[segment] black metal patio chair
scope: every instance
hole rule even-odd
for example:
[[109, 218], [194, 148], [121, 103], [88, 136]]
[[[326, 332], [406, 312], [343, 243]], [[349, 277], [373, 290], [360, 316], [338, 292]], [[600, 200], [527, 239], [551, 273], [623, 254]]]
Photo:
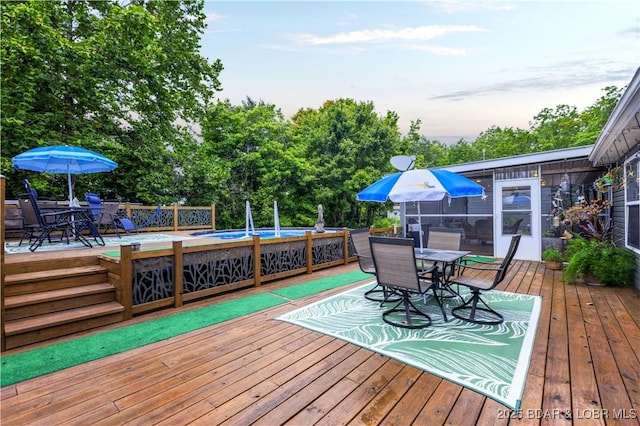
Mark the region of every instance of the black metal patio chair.
[[[446, 321], [446, 314], [443, 306], [435, 291], [435, 284], [430, 278], [426, 278], [424, 272], [418, 271], [415, 255], [413, 239], [381, 237], [369, 237], [372, 256], [374, 261], [377, 279], [380, 285], [393, 289], [401, 294], [401, 300], [393, 307], [383, 312], [382, 317], [384, 322], [398, 327], [414, 329], [427, 327], [431, 325], [431, 318], [427, 313], [419, 309], [410, 298], [416, 294], [423, 295], [431, 289]], [[401, 319], [397, 319], [399, 312], [403, 314]]]
[[[472, 264], [461, 264], [459, 275], [450, 278], [449, 284], [455, 284], [468, 287], [471, 291], [471, 296], [463, 304], [452, 309], [452, 314], [457, 318], [474, 323], [493, 325], [502, 323], [504, 320], [503, 315], [491, 308], [481, 296], [481, 293], [494, 289], [505, 277], [507, 273], [519, 245], [521, 235], [517, 234], [512, 237], [510, 245], [506, 255], [500, 264], [495, 262], [491, 263], [477, 261]], [[487, 278], [486, 273], [481, 276], [463, 274], [468, 270], [474, 270], [486, 272], [493, 278]]]

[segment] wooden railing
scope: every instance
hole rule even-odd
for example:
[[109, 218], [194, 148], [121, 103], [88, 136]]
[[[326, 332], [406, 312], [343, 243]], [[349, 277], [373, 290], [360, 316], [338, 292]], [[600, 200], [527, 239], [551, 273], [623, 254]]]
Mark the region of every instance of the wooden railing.
[[202, 298], [228, 291], [253, 286], [257, 287], [266, 282], [344, 264], [356, 260], [348, 241], [348, 229], [316, 235], [307, 230], [303, 236], [282, 238], [262, 239], [256, 234], [250, 240], [183, 246], [182, 241], [175, 241], [170, 248], [145, 251], [134, 251], [132, 246], [121, 246], [119, 267], [106, 265], [110, 270], [111, 281], [116, 287], [117, 301], [125, 307], [124, 316], [126, 321], [137, 314], [168, 307], [180, 307], [184, 302]]
[[4, 298], [5, 280], [6, 269], [5, 268], [5, 253], [4, 249], [5, 245], [5, 211], [4, 206], [6, 181], [4, 176], [0, 174], [0, 205], [3, 207], [0, 211], [0, 284], [0, 351], [3, 352], [6, 350], [6, 343], [4, 326], [5, 310]]

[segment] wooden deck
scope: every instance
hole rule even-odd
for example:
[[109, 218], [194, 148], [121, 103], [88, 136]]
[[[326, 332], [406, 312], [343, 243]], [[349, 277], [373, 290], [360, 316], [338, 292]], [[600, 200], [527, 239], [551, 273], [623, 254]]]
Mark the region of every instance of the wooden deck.
[[[419, 425], [445, 424], [639, 424], [640, 408], [640, 294], [639, 290], [563, 284], [562, 272], [546, 270], [541, 263], [516, 261], [501, 289], [543, 296], [543, 307], [520, 413], [511, 411], [486, 397], [396, 361], [333, 338], [272, 319], [277, 315], [343, 290], [330, 291], [123, 353], [3, 388], [0, 414], [3, 425], [53, 424], [160, 424], [299, 425], [370, 424]], [[184, 307], [188, 309], [354, 269], [356, 264], [335, 268], [221, 296]], [[170, 310], [135, 318], [134, 322], [176, 312]]]

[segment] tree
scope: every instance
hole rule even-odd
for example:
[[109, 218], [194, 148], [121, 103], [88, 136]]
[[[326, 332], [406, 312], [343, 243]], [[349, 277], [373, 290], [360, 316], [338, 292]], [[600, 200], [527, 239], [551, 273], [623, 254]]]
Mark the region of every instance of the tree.
[[[282, 226], [296, 225], [296, 211], [300, 208], [298, 195], [304, 193], [306, 176], [308, 172], [304, 157], [296, 155], [295, 150], [290, 149], [287, 136], [288, 124], [280, 110], [271, 105], [248, 98], [241, 106], [234, 106], [228, 101], [220, 101], [211, 107], [202, 125], [203, 142], [196, 157], [204, 164], [197, 171], [204, 179], [194, 180], [199, 188], [193, 188], [190, 201], [203, 200], [217, 205], [217, 225], [220, 229], [245, 227], [245, 201], [250, 200], [254, 222], [257, 226], [273, 226], [273, 202], [278, 200]], [[211, 174], [212, 164], [217, 175]], [[201, 181], [207, 185], [201, 188]]]
[[[198, 120], [215, 91], [220, 89], [218, 76], [223, 67], [219, 60], [211, 64], [199, 54], [199, 41], [204, 28], [203, 2], [192, 0], [162, 2], [137, 0], [126, 4], [116, 1], [61, 0], [1, 2], [3, 36], [1, 42], [2, 74], [2, 131], [3, 154], [2, 173], [8, 177], [8, 196], [15, 196], [21, 192], [19, 182], [28, 174], [10, 169], [9, 158], [33, 147], [61, 144], [78, 145], [104, 153], [119, 163], [120, 167], [108, 177], [100, 173], [79, 185], [91, 190], [86, 183], [108, 189], [108, 182], [117, 181], [121, 186], [116, 195], [129, 200], [153, 203], [177, 201], [177, 189], [181, 181], [178, 155], [189, 150], [184, 147], [195, 143], [185, 126], [176, 123]], [[61, 182], [59, 176], [39, 176], [40, 186], [48, 194], [56, 194]]]
[[291, 141], [300, 148], [310, 165], [310, 185], [304, 198], [306, 209], [322, 204], [324, 208], [326, 226], [370, 226], [362, 220], [368, 220], [367, 209], [380, 210], [380, 205], [369, 207], [355, 200], [355, 194], [387, 173], [393, 171], [389, 161], [390, 157], [397, 154], [408, 154], [403, 146], [397, 126], [398, 116], [393, 112], [388, 112], [382, 116], [377, 115], [372, 102], [357, 102], [351, 99], [340, 99], [332, 101], [328, 101], [318, 110], [300, 110], [292, 119]]

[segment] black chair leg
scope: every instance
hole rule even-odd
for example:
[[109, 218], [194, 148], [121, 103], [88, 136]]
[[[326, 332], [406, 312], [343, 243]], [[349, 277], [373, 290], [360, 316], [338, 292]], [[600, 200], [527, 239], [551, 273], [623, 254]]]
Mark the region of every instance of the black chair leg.
[[[431, 325], [431, 319], [428, 315], [417, 308], [411, 301], [408, 291], [402, 291], [402, 299], [392, 308], [383, 312], [382, 317], [385, 323], [402, 328], [415, 329], [425, 328]], [[406, 319], [403, 321], [397, 321], [390, 318], [391, 315], [395, 314], [403, 312]]]
[[393, 290], [387, 287], [376, 284], [377, 285], [365, 292], [364, 297], [370, 301], [379, 302], [382, 304], [389, 302], [397, 302], [403, 299]]
[[[453, 316], [459, 319], [473, 323], [479, 324], [494, 325], [501, 324], [504, 320], [503, 316], [493, 309], [489, 307], [487, 303], [481, 298], [479, 289], [472, 289], [472, 296], [460, 306], [454, 307], [451, 311]], [[475, 317], [479, 310], [479, 318]], [[466, 311], [467, 315], [464, 314]]]

